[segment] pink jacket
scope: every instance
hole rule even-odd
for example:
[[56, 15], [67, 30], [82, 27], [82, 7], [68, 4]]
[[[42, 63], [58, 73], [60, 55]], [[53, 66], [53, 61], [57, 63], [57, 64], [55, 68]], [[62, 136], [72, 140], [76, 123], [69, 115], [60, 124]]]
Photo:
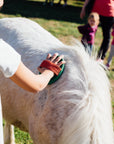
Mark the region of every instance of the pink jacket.
[[92, 10], [93, 12], [97, 12], [99, 15], [109, 17], [114, 17], [114, 0], [95, 0], [94, 5]]
[[88, 24], [80, 26], [78, 26], [79, 33], [80, 32], [83, 36], [82, 37], [82, 41], [85, 41], [89, 44], [94, 44], [95, 34], [97, 30], [97, 26], [93, 27], [89, 27], [91, 26]]

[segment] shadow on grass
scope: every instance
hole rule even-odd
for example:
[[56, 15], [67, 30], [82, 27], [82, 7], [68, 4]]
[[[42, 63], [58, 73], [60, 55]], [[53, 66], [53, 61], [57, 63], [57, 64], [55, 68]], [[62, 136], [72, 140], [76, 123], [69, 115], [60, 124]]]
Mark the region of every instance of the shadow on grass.
[[5, 2], [4, 7], [3, 7], [1, 12], [4, 14], [7, 14], [19, 16], [31, 18], [30, 17], [38, 18], [42, 18], [50, 20], [51, 19], [61, 21], [73, 22], [80, 23], [85, 22], [81, 20], [79, 16], [80, 15], [81, 7], [77, 7], [68, 5], [68, 6], [64, 8], [62, 5], [55, 4], [52, 6], [48, 5], [50, 4], [44, 6], [43, 4], [45, 3], [41, 2], [35, 1], [19, 0], [9, 0]]

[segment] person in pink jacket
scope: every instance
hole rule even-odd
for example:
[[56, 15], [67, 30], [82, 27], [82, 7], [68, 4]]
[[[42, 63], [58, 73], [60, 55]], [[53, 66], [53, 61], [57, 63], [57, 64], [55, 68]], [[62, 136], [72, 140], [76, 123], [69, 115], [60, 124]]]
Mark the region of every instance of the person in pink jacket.
[[111, 48], [110, 52], [106, 66], [109, 70], [111, 63], [111, 62], [114, 55], [114, 25], [113, 28], [111, 35], [112, 33], [113, 39], [111, 44]]
[[81, 41], [85, 48], [85, 49], [89, 54], [90, 55], [91, 55], [94, 43], [95, 35], [98, 27], [99, 21], [99, 15], [97, 13], [94, 12], [90, 13], [90, 14], [88, 18], [88, 23], [84, 25], [79, 26], [77, 27], [79, 31], [82, 35], [82, 37]]
[[[99, 49], [97, 58], [101, 60], [103, 62], [104, 59], [106, 55], [106, 53], [108, 49], [111, 36], [110, 34], [111, 32], [111, 28], [114, 22], [114, 0], [95, 0], [94, 3], [92, 10], [92, 12], [97, 12], [100, 16], [100, 20], [103, 33], [103, 39], [100, 49]], [[80, 14], [80, 18], [83, 18], [85, 16], [86, 12], [86, 7], [89, 1], [90, 0], [85, 0], [85, 2]]]

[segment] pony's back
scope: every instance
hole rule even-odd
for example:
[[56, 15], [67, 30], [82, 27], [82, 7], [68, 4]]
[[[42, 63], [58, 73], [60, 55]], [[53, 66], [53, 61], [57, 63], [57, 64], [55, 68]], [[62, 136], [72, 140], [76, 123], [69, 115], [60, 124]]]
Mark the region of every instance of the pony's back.
[[[27, 67], [31, 69], [34, 73], [38, 73], [37, 68], [42, 61], [48, 53], [53, 53], [57, 52], [60, 54], [64, 54], [65, 56], [66, 63], [64, 72], [62, 76], [58, 81], [51, 85], [46, 88], [45, 90], [38, 94], [34, 95], [27, 92], [18, 87], [10, 81], [2, 78], [2, 73], [0, 76], [2, 85], [0, 86], [0, 90], [2, 95], [3, 111], [5, 119], [9, 122], [29, 132], [35, 144], [101, 144], [114, 144], [113, 133], [112, 114], [110, 93], [109, 88], [109, 82], [106, 75], [104, 71], [98, 64], [95, 60], [91, 59], [85, 51], [80, 43], [78, 43], [74, 46], [67, 46], [62, 43], [48, 32], [34, 22], [27, 19], [21, 18], [6, 18], [0, 20], [0, 38], [4, 39], [7, 42], [12, 46], [21, 54], [22, 60]], [[7, 85], [7, 89], [3, 88]]]

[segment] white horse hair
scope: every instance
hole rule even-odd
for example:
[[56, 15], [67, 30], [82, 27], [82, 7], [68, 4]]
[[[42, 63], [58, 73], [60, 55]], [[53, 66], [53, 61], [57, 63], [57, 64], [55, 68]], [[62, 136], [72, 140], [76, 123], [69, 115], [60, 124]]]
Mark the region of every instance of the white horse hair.
[[[88, 56], [83, 47], [79, 42], [74, 46], [69, 46], [65, 45], [36, 23], [32, 21], [25, 18], [5, 18], [0, 20], [0, 37], [14, 48], [17, 52], [21, 54], [22, 60], [25, 65], [35, 73], [38, 74], [37, 68], [40, 64], [46, 57], [48, 53], [54, 54], [56, 52], [65, 56], [66, 63], [64, 72], [62, 76], [58, 81], [51, 85], [46, 87], [43, 91], [36, 94], [30, 93], [20, 88], [9, 79], [4, 78], [2, 73], [0, 73], [0, 89], [2, 101], [3, 116], [6, 121], [10, 124], [12, 124], [20, 128], [21, 130], [28, 131], [32, 139], [34, 144], [114, 144], [113, 126], [112, 119], [112, 113], [110, 91], [109, 82], [107, 77], [104, 71], [97, 62]], [[14, 144], [14, 139], [11, 143], [11, 141], [9, 136], [5, 136], [5, 144]]]

